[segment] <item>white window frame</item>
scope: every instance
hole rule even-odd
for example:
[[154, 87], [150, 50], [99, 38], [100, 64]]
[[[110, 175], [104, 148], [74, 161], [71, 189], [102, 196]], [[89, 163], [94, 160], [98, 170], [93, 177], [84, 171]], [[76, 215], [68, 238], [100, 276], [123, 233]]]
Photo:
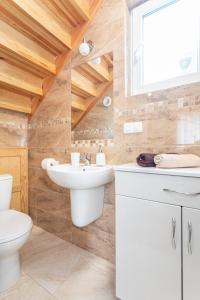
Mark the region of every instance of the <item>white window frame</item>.
[[[200, 44], [198, 51], [199, 55], [198, 56], [198, 72], [193, 73], [186, 75], [180, 76], [163, 81], [151, 84], [146, 85], [142, 85], [143, 81], [142, 78], [143, 74], [142, 73], [143, 69], [142, 65], [143, 61], [143, 46], [142, 48], [143, 36], [142, 32], [143, 30], [143, 17], [148, 14], [160, 9], [161, 7], [169, 5], [175, 2], [181, 0], [150, 0], [135, 8], [131, 12], [131, 55], [130, 59], [131, 67], [130, 69], [131, 75], [130, 74], [131, 80], [131, 95], [137, 95], [145, 93], [148, 93], [156, 91], [189, 84], [194, 83], [200, 82]], [[137, 63], [134, 63], [134, 57], [135, 52], [140, 46], [142, 54], [140, 58]]]

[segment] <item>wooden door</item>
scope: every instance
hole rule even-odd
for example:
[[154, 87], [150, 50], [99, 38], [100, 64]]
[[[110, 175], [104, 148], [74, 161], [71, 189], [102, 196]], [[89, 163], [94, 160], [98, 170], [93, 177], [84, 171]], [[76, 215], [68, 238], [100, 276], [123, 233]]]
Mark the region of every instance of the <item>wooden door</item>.
[[28, 179], [27, 156], [27, 149], [25, 148], [1, 148], [0, 151], [0, 174], [11, 174], [13, 177], [13, 182], [12, 197], [11, 208], [27, 213], [28, 213], [28, 194], [27, 190], [28, 184]]
[[181, 207], [175, 206], [123, 196], [116, 196], [116, 273], [117, 297], [122, 300], [182, 300], [181, 289]]

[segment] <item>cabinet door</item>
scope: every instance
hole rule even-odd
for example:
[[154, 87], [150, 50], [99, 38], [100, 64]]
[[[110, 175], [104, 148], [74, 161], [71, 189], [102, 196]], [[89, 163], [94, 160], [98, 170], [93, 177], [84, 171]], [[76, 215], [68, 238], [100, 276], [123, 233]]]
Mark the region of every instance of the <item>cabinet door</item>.
[[200, 300], [200, 211], [195, 209], [183, 208], [183, 300]]
[[117, 297], [123, 300], [181, 300], [181, 209], [180, 207], [148, 201], [122, 196], [116, 196], [116, 281]]
[[11, 208], [27, 213], [28, 213], [28, 169], [27, 165], [28, 161], [28, 153], [26, 148], [1, 148], [0, 151], [0, 173], [3, 174], [11, 174], [13, 177], [13, 186], [12, 195]]

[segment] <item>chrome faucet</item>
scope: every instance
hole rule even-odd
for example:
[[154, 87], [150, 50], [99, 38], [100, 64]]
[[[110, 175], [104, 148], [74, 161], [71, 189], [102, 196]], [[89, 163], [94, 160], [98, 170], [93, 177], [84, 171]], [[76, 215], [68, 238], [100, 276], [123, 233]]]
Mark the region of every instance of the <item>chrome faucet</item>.
[[92, 158], [91, 154], [90, 154], [86, 153], [88, 154], [84, 154], [81, 156], [81, 160], [83, 160], [85, 164], [86, 165], [90, 165], [91, 163]]

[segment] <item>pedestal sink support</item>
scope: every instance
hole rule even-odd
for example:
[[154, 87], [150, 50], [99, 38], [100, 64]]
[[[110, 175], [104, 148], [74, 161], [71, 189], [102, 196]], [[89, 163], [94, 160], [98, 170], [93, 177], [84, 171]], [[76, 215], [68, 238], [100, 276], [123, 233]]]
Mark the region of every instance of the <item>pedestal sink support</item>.
[[104, 194], [104, 186], [94, 188], [90, 189], [83, 189], [79, 190], [79, 189], [74, 190], [72, 189], [70, 190], [71, 202], [71, 210], [72, 220], [73, 224], [79, 227], [83, 227], [91, 223], [97, 219], [101, 216], [103, 212]]

